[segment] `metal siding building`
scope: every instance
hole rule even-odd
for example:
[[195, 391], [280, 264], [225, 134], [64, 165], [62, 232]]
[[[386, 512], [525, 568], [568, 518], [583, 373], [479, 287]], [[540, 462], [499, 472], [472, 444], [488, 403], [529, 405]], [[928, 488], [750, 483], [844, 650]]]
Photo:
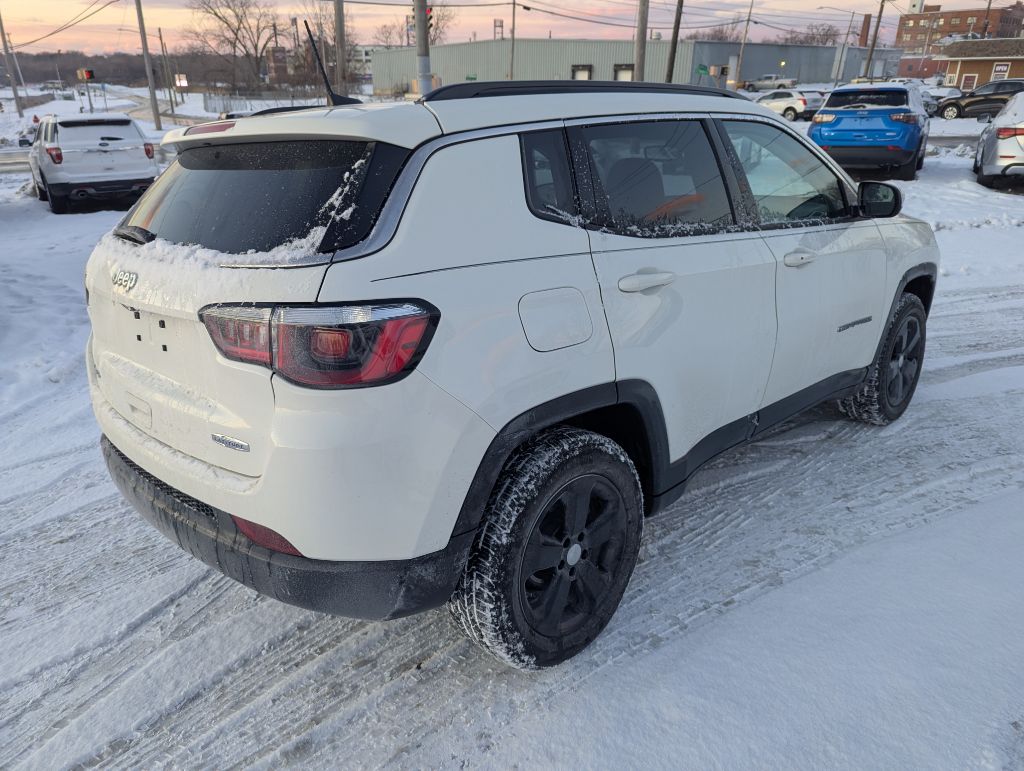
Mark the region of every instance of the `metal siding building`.
[[[515, 50], [515, 79], [572, 79], [574, 69], [589, 68], [591, 80], [614, 80], [618, 68], [632, 68], [634, 42], [626, 40], [517, 39]], [[765, 73], [779, 72], [807, 83], [832, 82], [842, 48], [835, 46], [788, 45], [769, 43], [748, 43], [744, 49], [743, 79], [751, 80]], [[511, 41], [507, 39], [442, 45], [431, 48], [431, 68], [442, 85], [468, 81], [508, 80], [511, 61]], [[712, 78], [696, 73], [699, 65], [728, 65], [730, 57], [739, 54], [739, 43], [683, 40], [678, 44], [673, 83], [716, 85]], [[374, 91], [379, 94], [404, 93], [409, 91], [415, 69], [415, 48], [375, 49], [372, 63]], [[669, 40], [648, 41], [645, 79], [663, 82], [667, 65]], [[879, 49], [875, 51], [876, 75], [895, 75], [901, 53], [896, 49]], [[847, 47], [842, 81], [859, 75], [866, 57], [866, 48]]]

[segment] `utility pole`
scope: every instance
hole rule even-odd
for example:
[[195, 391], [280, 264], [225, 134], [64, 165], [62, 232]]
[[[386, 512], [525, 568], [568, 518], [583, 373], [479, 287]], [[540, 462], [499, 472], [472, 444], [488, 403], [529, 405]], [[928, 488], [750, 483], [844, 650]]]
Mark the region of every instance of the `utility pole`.
[[873, 56], [876, 46], [882, 20], [882, 15], [884, 11], [886, 0], [880, 0], [880, 4], [876, 24], [868, 52], [863, 75], [870, 79], [871, 77], [871, 67]]
[[414, 5], [416, 43], [417, 47], [417, 77], [420, 95], [425, 96], [431, 89], [431, 72], [429, 46], [429, 31], [426, 13], [426, 0], [415, 0]]
[[334, 0], [335, 24], [336, 90], [340, 95], [348, 96], [347, 79], [346, 40], [345, 32], [344, 0]]
[[649, 0], [639, 0], [636, 35], [634, 50], [634, 64], [632, 76], [633, 81], [641, 82], [645, 80], [645, 62], [649, 6]]
[[988, 0], [986, 8], [985, 17], [983, 24], [982, 35], [982, 39], [988, 38], [988, 32], [990, 23], [989, 18], [990, 13], [992, 4], [992, 0]]
[[11, 84], [16, 108], [19, 118], [24, 116], [24, 112], [15, 77], [15, 71], [12, 62], [11, 52], [8, 39], [4, 30], [2, 16], [0, 16], [0, 38], [2, 38], [7, 71]]
[[12, 54], [13, 59], [19, 80], [23, 89], [25, 89], [27, 96], [27, 87], [24, 79], [13, 43], [9, 33], [8, 32], [7, 38]]
[[751, 21], [752, 12], [754, 0], [751, 0], [749, 7], [738, 57], [737, 66], [735, 76], [735, 81], [737, 89], [741, 88], [744, 82], [742, 79], [742, 67], [744, 51], [748, 36], [749, 28]]
[[673, 83], [674, 68], [681, 22], [681, 18], [683, 10], [684, 0], [677, 0], [673, 24], [672, 37], [670, 44], [665, 83]]
[[141, 0], [135, 0], [145, 68], [146, 68], [148, 87], [154, 123], [156, 130], [162, 130], [162, 126], [156, 93], [152, 64], [149, 51]]
[[514, 80], [515, 48], [516, 16], [516, 8], [517, 4], [516, 0], [512, 0], [512, 24], [511, 28], [510, 57], [510, 61], [509, 80]]
[[175, 116], [175, 99], [173, 87], [173, 78], [166, 48], [162, 34], [162, 28], [158, 27], [158, 37], [160, 42], [164, 75], [167, 85], [167, 89], [172, 119], [173, 120]]

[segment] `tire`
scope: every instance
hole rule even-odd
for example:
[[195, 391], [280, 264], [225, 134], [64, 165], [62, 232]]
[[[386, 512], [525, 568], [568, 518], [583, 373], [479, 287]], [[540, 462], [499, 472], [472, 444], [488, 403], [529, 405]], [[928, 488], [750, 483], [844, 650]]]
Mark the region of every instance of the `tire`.
[[941, 109], [941, 114], [943, 118], [949, 120], [961, 117], [962, 110], [959, 106], [952, 104]]
[[66, 196], [59, 196], [49, 191], [47, 186], [46, 191], [47, 198], [51, 212], [55, 214], [67, 214], [70, 208], [70, 199]]
[[916, 180], [918, 167], [916, 155], [914, 158], [896, 168], [893, 176], [896, 180], [911, 181]]
[[876, 359], [869, 368], [868, 377], [858, 392], [837, 402], [840, 412], [849, 418], [877, 425], [886, 425], [899, 418], [909, 405], [916, 389], [924, 359], [927, 315], [923, 303], [915, 294], [903, 293], [886, 328], [884, 339]]
[[798, 114], [795, 109], [790, 107], [785, 109], [783, 113], [784, 118], [789, 121], [796, 121]]
[[919, 150], [916, 163], [916, 170], [920, 171], [923, 167], [925, 159], [925, 151], [923, 145]]
[[620, 446], [602, 435], [561, 426], [534, 437], [512, 455], [498, 479], [486, 509], [483, 524], [461, 580], [448, 605], [452, 618], [467, 636], [502, 662], [518, 669], [535, 669], [557, 665], [576, 655], [597, 638], [617, 608], [636, 563], [643, 526], [643, 501], [639, 478], [631, 460]]

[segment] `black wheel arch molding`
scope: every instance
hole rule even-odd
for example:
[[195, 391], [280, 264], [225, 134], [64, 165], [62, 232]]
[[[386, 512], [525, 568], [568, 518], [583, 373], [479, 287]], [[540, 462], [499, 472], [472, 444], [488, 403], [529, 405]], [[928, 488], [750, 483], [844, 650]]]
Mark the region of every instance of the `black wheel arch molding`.
[[[891, 300], [889, 311], [885, 318], [886, 322], [891, 319], [901, 296], [905, 292], [909, 291], [920, 298], [925, 308], [926, 316], [929, 315], [937, 283], [938, 267], [936, 262], [926, 261], [915, 265], [906, 270], [899, 282]], [[884, 336], [881, 336], [875, 352], [876, 359], [884, 342]]]

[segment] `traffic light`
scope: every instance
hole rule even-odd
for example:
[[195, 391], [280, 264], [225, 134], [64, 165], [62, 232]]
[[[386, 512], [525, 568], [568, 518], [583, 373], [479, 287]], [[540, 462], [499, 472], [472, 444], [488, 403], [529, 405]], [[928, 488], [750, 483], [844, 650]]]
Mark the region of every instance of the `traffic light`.
[[426, 14], [428, 33], [432, 28], [433, 23], [432, 12], [432, 6], [427, 5], [426, 10]]
[[88, 81], [94, 79], [94, 70], [90, 69], [78, 69], [77, 72], [78, 78], [83, 81]]

